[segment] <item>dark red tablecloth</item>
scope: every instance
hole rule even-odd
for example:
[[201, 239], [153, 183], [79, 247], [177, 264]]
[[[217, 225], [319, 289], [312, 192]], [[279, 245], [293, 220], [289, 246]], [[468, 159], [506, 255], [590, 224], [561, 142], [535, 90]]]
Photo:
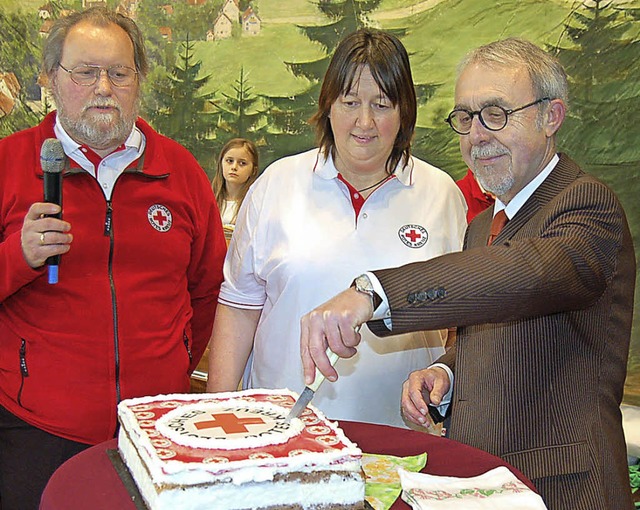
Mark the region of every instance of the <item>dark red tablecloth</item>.
[[[411, 430], [356, 422], [341, 421], [340, 425], [348, 437], [359, 445], [364, 452], [400, 456], [418, 455], [427, 451], [428, 457], [427, 464], [423, 472], [433, 474], [466, 477], [478, 475], [498, 466], [507, 466], [519, 478], [530, 487], [535, 490], [534, 486], [524, 475], [501, 459], [488, 453], [458, 442]], [[115, 439], [92, 447], [70, 459], [57, 470], [50, 480], [43, 494], [40, 510], [135, 510], [135, 506], [106, 452], [118, 447]], [[392, 508], [396, 510], [410, 508], [399, 498]]]

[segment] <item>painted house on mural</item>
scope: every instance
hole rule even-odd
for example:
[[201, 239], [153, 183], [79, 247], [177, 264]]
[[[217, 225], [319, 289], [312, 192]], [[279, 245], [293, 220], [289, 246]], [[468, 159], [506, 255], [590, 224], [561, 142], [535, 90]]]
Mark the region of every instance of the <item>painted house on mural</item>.
[[172, 41], [172, 31], [171, 27], [167, 26], [163, 26], [158, 28], [160, 34], [162, 38], [170, 42]]
[[37, 81], [40, 91], [40, 99], [39, 104], [34, 104], [34, 109], [38, 109], [42, 112], [47, 112], [56, 109], [55, 101], [51, 90], [48, 86], [48, 79], [44, 73], [41, 73], [38, 77]]
[[116, 10], [118, 13], [128, 17], [136, 21], [137, 17], [138, 0], [121, 0]]
[[174, 13], [174, 9], [172, 5], [168, 4], [160, 6], [158, 8], [164, 11], [167, 16], [172, 16]]
[[46, 20], [51, 18], [53, 15], [53, 7], [50, 2], [38, 8], [38, 18], [42, 20]]
[[232, 35], [233, 23], [231, 19], [222, 11], [218, 16], [214, 22], [213, 29], [213, 40], [218, 40], [230, 38]]
[[225, 14], [231, 21], [237, 23], [239, 19], [240, 15], [240, 10], [238, 0], [226, 0], [222, 7], [220, 12]]
[[105, 0], [82, 0], [82, 8], [83, 10], [88, 9], [93, 7], [102, 6], [107, 7], [107, 1]]
[[40, 38], [44, 38], [48, 37], [49, 32], [53, 24], [53, 20], [49, 19], [45, 19], [41, 25], [39, 29], [39, 36]]
[[0, 73], [0, 118], [11, 113], [18, 102], [19, 102], [18, 97], [21, 87], [16, 76], [13, 72], [8, 72], [4, 73]]
[[249, 6], [242, 15], [242, 19], [243, 35], [259, 35], [261, 28], [261, 20], [255, 12], [251, 6]]

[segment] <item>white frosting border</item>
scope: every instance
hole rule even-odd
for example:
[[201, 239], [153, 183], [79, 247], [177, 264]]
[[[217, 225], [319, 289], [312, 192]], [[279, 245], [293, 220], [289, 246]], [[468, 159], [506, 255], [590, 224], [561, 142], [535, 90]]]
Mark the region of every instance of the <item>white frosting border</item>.
[[330, 468], [339, 466], [342, 471], [359, 471], [361, 467], [360, 460], [362, 452], [355, 443], [349, 440], [335, 422], [328, 420], [321, 411], [311, 405], [307, 406], [333, 430], [337, 438], [346, 446], [340, 450], [321, 453], [307, 452], [287, 458], [287, 465], [282, 465], [282, 459], [248, 459], [226, 464], [191, 464], [176, 460], [164, 460], [159, 457], [147, 434], [139, 425], [135, 415], [130, 407], [159, 401], [170, 400], [185, 402], [212, 399], [234, 399], [256, 395], [288, 395], [297, 400], [298, 394], [287, 389], [258, 389], [235, 392], [188, 394], [172, 394], [140, 397], [123, 400], [118, 406], [118, 415], [124, 429], [138, 445], [138, 452], [142, 461], [149, 471], [153, 484], [161, 484], [165, 483], [189, 485], [212, 482], [229, 478], [233, 483], [240, 484], [250, 481], [271, 480], [275, 474], [293, 472], [313, 472], [326, 467]]

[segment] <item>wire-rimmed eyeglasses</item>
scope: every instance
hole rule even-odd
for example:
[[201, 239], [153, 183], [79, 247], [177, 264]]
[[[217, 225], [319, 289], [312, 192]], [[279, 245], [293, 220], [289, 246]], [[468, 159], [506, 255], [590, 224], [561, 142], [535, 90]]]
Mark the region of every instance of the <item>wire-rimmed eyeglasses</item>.
[[135, 69], [125, 66], [112, 66], [107, 68], [95, 65], [80, 65], [68, 70], [61, 64], [57, 64], [61, 69], [69, 74], [72, 81], [78, 85], [83, 86], [92, 86], [97, 82], [102, 72], [105, 71], [111, 84], [117, 87], [126, 87], [133, 84], [138, 73]]
[[473, 117], [477, 115], [482, 125], [487, 129], [493, 131], [498, 131], [503, 129], [507, 124], [509, 116], [517, 112], [551, 99], [548, 97], [543, 97], [518, 108], [506, 109], [497, 105], [488, 105], [477, 111], [471, 111], [464, 109], [454, 109], [445, 120], [456, 133], [463, 135], [469, 134], [472, 126]]

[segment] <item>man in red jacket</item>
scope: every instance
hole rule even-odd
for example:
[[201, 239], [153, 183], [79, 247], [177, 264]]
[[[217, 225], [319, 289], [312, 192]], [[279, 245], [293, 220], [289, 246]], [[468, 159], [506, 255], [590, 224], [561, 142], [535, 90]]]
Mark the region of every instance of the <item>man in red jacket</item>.
[[[50, 474], [66, 459], [88, 446], [114, 437], [117, 428], [116, 405], [124, 398], [154, 394], [190, 391], [190, 374], [200, 359], [210, 336], [226, 248], [220, 217], [206, 174], [186, 148], [162, 136], [137, 116], [141, 80], [148, 71], [142, 35], [131, 20], [100, 7], [59, 19], [52, 28], [44, 52], [44, 66], [57, 107], [40, 125], [0, 140], [0, 443], [0, 505], [3, 510], [35, 510]], [[43, 202], [43, 173], [39, 158], [45, 139], [57, 138], [66, 156], [63, 173], [63, 220], [47, 216], [61, 211], [59, 206]], [[47, 283], [45, 259], [61, 254], [58, 284]]]
[[467, 223], [470, 223], [473, 218], [478, 214], [494, 204], [495, 200], [495, 196], [487, 192], [481, 187], [471, 169], [468, 169], [466, 175], [462, 178], [456, 181], [456, 183], [463, 194], [467, 205]]

